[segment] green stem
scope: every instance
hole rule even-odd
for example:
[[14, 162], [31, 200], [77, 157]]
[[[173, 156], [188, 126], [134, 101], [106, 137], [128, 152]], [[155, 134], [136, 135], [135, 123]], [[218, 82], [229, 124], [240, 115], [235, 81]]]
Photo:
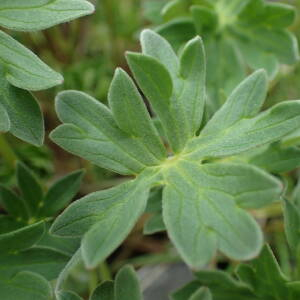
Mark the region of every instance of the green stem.
[[112, 277], [111, 272], [108, 265], [106, 261], [105, 261], [101, 263], [99, 267], [99, 271], [100, 275], [102, 281], [111, 280], [112, 280]]
[[93, 291], [94, 291], [98, 284], [98, 276], [97, 271], [98, 270], [94, 269], [90, 271], [89, 278], [89, 291], [91, 295]]
[[14, 167], [17, 157], [14, 151], [11, 146], [7, 141], [4, 135], [2, 134], [0, 134], [0, 156], [4, 157], [3, 158], [10, 167]]

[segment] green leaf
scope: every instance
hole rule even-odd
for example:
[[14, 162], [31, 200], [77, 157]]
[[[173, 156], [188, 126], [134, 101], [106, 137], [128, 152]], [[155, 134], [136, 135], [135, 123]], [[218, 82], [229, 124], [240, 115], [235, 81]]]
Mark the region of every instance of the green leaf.
[[9, 116], [8, 115], [4, 107], [2, 106], [4, 105], [0, 105], [0, 132], [5, 132], [9, 131], [11, 125], [10, 124]]
[[0, 31], [0, 64], [2, 65], [5, 76], [9, 83], [20, 88], [33, 91], [46, 89], [62, 83], [63, 79], [61, 75], [51, 69], [44, 63], [33, 53], [21, 44], [2, 31]]
[[3, 186], [0, 186], [0, 202], [3, 207], [8, 214], [18, 220], [28, 220], [28, 213], [26, 205], [23, 200], [23, 199], [19, 197], [12, 191], [8, 189]]
[[124, 266], [118, 273], [115, 280], [115, 300], [142, 300], [142, 293], [140, 289], [138, 279], [135, 273], [133, 268], [130, 266]]
[[97, 165], [110, 169], [122, 174], [137, 174], [148, 165], [155, 165], [160, 162], [148, 150], [144, 143], [140, 140], [132, 137], [120, 129], [114, 120], [111, 111], [104, 105], [89, 96], [79, 92], [73, 91], [68, 91], [59, 94], [56, 101], [56, 108], [59, 118], [67, 124], [62, 125], [52, 132], [51, 137], [55, 142], [65, 149], [73, 153], [83, 157], [91, 161]]
[[17, 230], [18, 229], [24, 227], [25, 224], [16, 220], [10, 216], [6, 215], [0, 215], [0, 234], [6, 233]]
[[258, 299], [251, 290], [249, 286], [242, 282], [238, 281], [234, 279], [227, 273], [219, 271], [213, 271], [205, 270], [196, 273], [196, 278], [199, 282], [200, 285], [207, 286], [210, 290], [214, 299], [219, 300], [258, 300]]
[[45, 227], [44, 223], [42, 220], [41, 222], [30, 225], [11, 232], [0, 235], [0, 252], [2, 253], [15, 252], [29, 248], [38, 242], [41, 238], [44, 233]]
[[69, 291], [59, 291], [57, 294], [57, 299], [60, 300], [83, 300], [83, 298], [82, 298], [73, 292]]
[[70, 203], [73, 198], [78, 192], [84, 173], [84, 171], [80, 170], [69, 174], [62, 178], [56, 181], [49, 189], [44, 197], [42, 204], [38, 213], [39, 216], [52, 216], [58, 212]]
[[148, 235], [163, 231], [167, 230], [163, 221], [163, 218], [161, 214], [156, 214], [154, 215], [148, 219], [144, 226], [143, 233], [146, 235]]
[[19, 162], [17, 166], [17, 177], [18, 185], [22, 193], [22, 196], [24, 200], [28, 210], [31, 217], [35, 216], [43, 199], [43, 192], [42, 188], [40, 184], [30, 169], [22, 163]]
[[111, 281], [105, 281], [96, 288], [90, 298], [90, 300], [113, 300], [115, 299], [114, 294], [114, 283]]
[[172, 294], [170, 298], [173, 300], [184, 300], [189, 299], [189, 297], [193, 295], [199, 288], [200, 284], [201, 283], [196, 280], [192, 281], [187, 284]]
[[52, 300], [52, 291], [50, 283], [41, 276], [30, 272], [20, 272], [15, 276], [8, 280], [7, 279], [3, 280], [0, 275], [0, 299], [11, 300], [19, 299], [26, 300]]
[[148, 152], [150, 153], [159, 160], [163, 160], [166, 156], [166, 151], [154, 126], [147, 111], [146, 107], [134, 83], [127, 73], [121, 69], [117, 69], [112, 82], [108, 96], [110, 106], [113, 115], [119, 127], [135, 139], [139, 139], [142, 143], [146, 145]]
[[39, 105], [33, 95], [27, 91], [17, 88], [13, 86], [8, 82], [4, 76], [4, 72], [1, 67], [0, 78], [0, 103], [6, 111], [8, 117], [10, 121], [10, 126], [9, 130], [12, 134], [21, 139], [36, 146], [40, 146], [43, 144], [44, 136], [44, 125], [43, 116]]
[[50, 1], [38, 0], [30, 0], [25, 3], [21, 0], [3, 0], [0, 5], [0, 25], [10, 29], [22, 31], [30, 31], [46, 29], [60, 23], [66, 22], [88, 14], [93, 13], [94, 9], [93, 5], [89, 2], [84, 0], [54, 0]]
[[223, 164], [207, 164], [200, 166], [192, 162], [180, 161], [173, 168], [167, 169], [164, 173], [166, 184], [163, 194], [163, 217], [170, 237], [181, 255], [187, 263], [195, 268], [199, 268], [205, 265], [215, 254], [218, 248], [227, 256], [239, 260], [245, 260], [255, 257], [259, 252], [263, 244], [263, 238], [259, 226], [241, 207], [259, 207], [278, 199], [281, 188], [279, 182], [269, 175], [251, 166]]
[[15, 274], [22, 271], [28, 271], [32, 272], [37, 273], [44, 277], [48, 280], [56, 279], [59, 274], [62, 270], [68, 261], [69, 258], [70, 257], [60, 252], [42, 247], [34, 247], [27, 250], [16, 253], [5, 254], [1, 254], [0, 259], [0, 269], [1, 277], [5, 278], [9, 278]]
[[209, 289], [203, 287], [201, 288], [192, 295], [189, 299], [190, 300], [211, 300], [213, 299], [211, 294], [209, 290]]
[[278, 264], [270, 248], [266, 245], [258, 258], [257, 258], [250, 263], [250, 268], [248, 267], [245, 272], [242, 264], [237, 271], [239, 277], [249, 285], [253, 290], [256, 295], [263, 299], [290, 299], [290, 292], [286, 284], [288, 280], [282, 273]]
[[293, 251], [296, 251], [300, 242], [300, 213], [298, 207], [292, 202], [286, 199], [284, 199], [284, 227], [286, 235], [289, 245]]
[[286, 147], [288, 148], [283, 147], [279, 144], [274, 144], [269, 146], [266, 150], [262, 151], [262, 152], [250, 157], [249, 162], [250, 163], [266, 170], [272, 173], [282, 173], [291, 171], [295, 169], [300, 166], [300, 150], [296, 147]]

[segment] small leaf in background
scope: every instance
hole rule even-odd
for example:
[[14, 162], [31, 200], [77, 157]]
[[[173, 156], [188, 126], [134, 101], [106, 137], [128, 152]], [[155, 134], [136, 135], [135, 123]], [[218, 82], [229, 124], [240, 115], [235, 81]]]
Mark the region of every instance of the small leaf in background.
[[4, 0], [0, 5], [0, 25], [3, 27], [15, 30], [24, 31], [32, 31], [45, 29], [61, 23], [69, 21], [94, 12], [94, 7], [90, 2], [83, 0], [63, 0], [49, 1], [27, 0], [25, 4], [23, 0]]
[[198, 281], [194, 280], [195, 281], [192, 281], [187, 284], [173, 293], [172, 293], [170, 298], [173, 300], [185, 300], [190, 298], [194, 293], [198, 291], [200, 284]]
[[30, 169], [22, 163], [19, 162], [17, 166], [17, 175], [18, 187], [19, 187], [21, 191], [22, 197], [24, 200], [28, 210], [31, 217], [35, 216], [43, 199], [43, 191], [41, 186], [37, 179]]
[[208, 288], [203, 288], [203, 287], [201, 288], [194, 293], [189, 299], [190, 300], [211, 300], [213, 299], [211, 294]]
[[288, 279], [282, 272], [270, 247], [266, 245], [261, 253], [259, 257], [251, 261], [249, 265], [240, 265], [237, 271], [238, 277], [251, 287], [255, 294], [260, 298], [265, 299], [290, 299], [290, 291], [287, 285]]
[[9, 132], [22, 140], [32, 144], [36, 146], [42, 146], [44, 139], [44, 122], [42, 113], [40, 107], [38, 103], [32, 94], [27, 91], [17, 88], [11, 85], [5, 78], [3, 69], [1, 67], [0, 78], [0, 103], [6, 111], [10, 122]]
[[0, 277], [8, 279], [12, 277], [15, 274], [22, 271], [28, 271], [33, 272], [39, 274], [44, 277], [48, 280], [52, 280], [56, 279], [67, 263], [70, 258], [69, 256], [62, 253], [45, 247], [40, 247], [36, 246], [26, 250], [18, 252], [5, 254], [1, 254], [0, 258], [1, 268], [1, 275]]
[[63, 79], [61, 75], [54, 71], [43, 62], [33, 53], [21, 44], [2, 31], [0, 31], [0, 56], [2, 69], [6, 78], [10, 84], [22, 89], [34, 91], [39, 90], [46, 89], [62, 83]]
[[138, 279], [135, 273], [133, 268], [130, 266], [124, 266], [118, 273], [115, 280], [115, 286], [114, 290], [115, 294], [115, 300], [142, 300], [142, 293], [140, 288], [139, 285]]
[[10, 128], [10, 120], [6, 110], [5, 110], [4, 106], [0, 104], [0, 132], [7, 132]]
[[44, 233], [45, 229], [45, 225], [43, 221], [30, 225], [8, 233], [0, 234], [0, 253], [6, 252], [7, 253], [12, 252], [16, 252], [22, 250], [27, 249], [31, 247], [39, 241]]
[[55, 295], [57, 296], [57, 300], [83, 300], [82, 298], [73, 292], [69, 291], [60, 291]]
[[24, 300], [52, 300], [52, 291], [50, 283], [41, 276], [33, 273], [24, 271], [19, 273], [8, 281], [4, 280], [0, 277], [0, 299], [11, 300], [21, 299]]
[[3, 207], [9, 215], [20, 221], [25, 221], [29, 219], [29, 216], [26, 204], [23, 200], [23, 199], [18, 196], [12, 191], [8, 189], [3, 186], [0, 186], [0, 202]]
[[166, 230], [165, 223], [164, 225], [162, 214], [155, 214], [148, 219], [144, 226], [143, 233], [146, 235], [148, 235], [160, 232]]
[[[96, 288], [90, 298], [90, 300], [113, 300], [115, 299], [114, 292], [114, 283], [111, 281], [105, 281]], [[125, 300], [125, 298], [123, 299]]]
[[284, 147], [277, 143], [271, 145], [265, 150], [257, 154], [250, 157], [249, 162], [250, 163], [266, 170], [272, 173], [282, 173], [291, 171], [300, 166], [300, 149], [296, 147]]
[[84, 175], [84, 170], [80, 170], [69, 174], [58, 180], [49, 188], [43, 200], [38, 213], [39, 216], [45, 216], [45, 217], [54, 215], [68, 205], [74, 197], [78, 192], [81, 184], [82, 179]]
[[293, 251], [297, 251], [300, 241], [300, 214], [299, 209], [293, 202], [286, 199], [284, 199], [283, 208], [284, 206], [284, 226], [285, 232], [289, 245]]

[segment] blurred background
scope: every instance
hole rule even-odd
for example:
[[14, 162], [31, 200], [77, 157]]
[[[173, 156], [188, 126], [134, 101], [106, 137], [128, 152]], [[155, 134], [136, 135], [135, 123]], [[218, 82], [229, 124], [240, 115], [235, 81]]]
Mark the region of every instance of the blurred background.
[[[46, 136], [59, 124], [54, 107], [55, 96], [60, 90], [73, 89], [80, 90], [93, 96], [100, 101], [105, 103], [110, 82], [116, 67], [120, 66], [129, 72], [124, 56], [125, 51], [139, 51], [140, 47], [138, 41], [139, 32], [143, 28], [150, 28], [162, 22], [160, 11], [167, 1], [163, 0], [92, 0], [96, 7], [96, 14], [37, 33], [10, 33], [39, 56], [43, 60], [64, 76], [64, 84], [55, 88], [35, 94], [44, 112], [46, 131]], [[44, 147], [38, 148], [22, 142], [7, 133], [4, 140], [0, 141], [0, 182], [4, 182], [8, 186], [15, 186], [14, 166], [15, 160], [21, 160], [31, 167], [44, 184], [48, 186], [52, 182], [59, 177], [79, 168], [83, 168], [87, 170], [78, 198], [92, 192], [114, 186], [125, 180], [120, 176], [95, 166], [84, 160], [71, 155], [58, 147], [47, 138]], [[182, 265], [175, 251], [171, 246], [165, 233], [161, 233], [148, 236], [142, 234], [143, 225], [148, 216], [144, 215], [124, 244], [108, 259], [108, 273], [113, 274], [123, 263], [131, 263], [138, 267], [143, 266], [140, 275], [147, 299], [166, 299], [166, 292], [180, 286], [193, 275]], [[283, 67], [280, 73], [274, 80], [268, 96], [267, 106], [283, 100], [300, 99], [300, 64]], [[285, 261], [287, 254], [286, 243], [280, 243], [284, 238], [282, 222], [277, 209], [269, 211], [262, 211], [258, 217], [266, 224], [266, 233], [277, 248], [283, 270], [289, 266]], [[83, 294], [88, 292], [85, 288], [88, 282], [92, 282], [91, 275], [79, 266], [69, 282], [73, 289]], [[212, 264], [221, 269], [233, 268], [235, 264], [219, 256]], [[300, 17], [291, 29], [300, 39]], [[281, 1], [297, 6], [298, 16], [300, 13], [300, 0]]]

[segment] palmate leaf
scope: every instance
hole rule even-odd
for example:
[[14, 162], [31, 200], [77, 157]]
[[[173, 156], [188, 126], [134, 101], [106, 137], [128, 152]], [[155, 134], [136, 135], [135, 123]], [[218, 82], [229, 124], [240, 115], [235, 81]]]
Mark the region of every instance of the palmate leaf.
[[179, 48], [192, 37], [198, 34], [204, 38], [204, 42], [208, 55], [208, 89], [212, 104], [212, 109], [217, 109], [222, 103], [221, 93], [228, 95], [232, 90], [246, 75], [247, 67], [254, 69], [265, 68], [270, 78], [274, 78], [278, 71], [280, 63], [285, 64], [294, 64], [299, 58], [296, 37], [286, 29], [295, 21], [295, 9], [289, 5], [262, 0], [230, 1], [225, 0], [209, 1], [198, 1], [170, 0], [162, 10], [164, 21], [161, 25], [157, 27], [157, 32], [167, 38], [175, 48]]
[[[245, 260], [257, 256], [263, 246], [263, 238], [259, 226], [245, 209], [257, 209], [281, 198], [282, 184], [268, 173], [248, 164], [206, 163], [216, 159], [240, 153], [279, 140], [300, 126], [300, 101], [283, 102], [259, 114], [267, 91], [267, 77], [264, 71], [257, 71], [238, 86], [220, 109], [198, 133], [201, 124], [205, 100], [205, 66], [202, 39], [194, 38], [183, 48], [180, 57], [176, 56], [170, 45], [162, 37], [147, 29], [142, 35], [143, 54], [129, 53], [127, 58], [135, 78], [144, 94], [148, 99], [164, 131], [164, 143], [171, 145], [167, 156], [145, 108], [140, 102], [141, 98], [129, 77], [122, 70], [117, 70], [109, 95], [110, 109], [89, 96], [76, 91], [66, 91], [59, 95], [56, 102], [56, 109], [63, 124], [52, 132], [51, 138], [63, 148], [103, 167], [111, 169], [121, 174], [134, 175], [134, 179], [111, 189], [94, 193], [72, 204], [53, 224], [50, 232], [62, 236], [82, 237], [81, 250], [85, 264], [89, 267], [94, 267], [103, 260], [121, 243], [145, 209], [149, 191], [153, 187], [163, 188], [163, 220], [171, 239], [186, 262], [196, 268], [203, 266], [220, 250], [232, 259]], [[154, 213], [160, 213], [159, 202], [157, 208], [151, 208]]]

